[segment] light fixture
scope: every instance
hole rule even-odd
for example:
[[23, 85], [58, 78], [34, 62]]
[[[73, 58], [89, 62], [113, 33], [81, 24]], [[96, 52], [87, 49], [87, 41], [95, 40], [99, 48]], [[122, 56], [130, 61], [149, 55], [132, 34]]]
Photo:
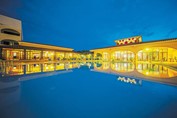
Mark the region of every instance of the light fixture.
[[149, 75], [149, 72], [146, 72], [146, 75]]
[[147, 51], [150, 49], [148, 48], [144, 49]]

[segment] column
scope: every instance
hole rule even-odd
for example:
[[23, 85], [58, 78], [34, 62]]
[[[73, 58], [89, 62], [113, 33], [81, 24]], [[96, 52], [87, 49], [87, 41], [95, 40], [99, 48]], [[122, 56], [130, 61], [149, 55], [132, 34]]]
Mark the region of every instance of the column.
[[2, 59], [3, 55], [2, 57], [2, 53], [3, 49], [1, 47], [0, 49], [0, 59]]
[[54, 63], [54, 72], [56, 69], [56, 65], [58, 64]]
[[41, 61], [43, 58], [43, 50], [41, 50]]
[[24, 74], [26, 74], [26, 70], [27, 66], [25, 65], [23, 65], [24, 70], [23, 68]]
[[111, 55], [108, 51], [107, 56], [108, 59], [106, 60], [110, 61], [111, 59]]
[[138, 57], [138, 53], [133, 53], [134, 55], [134, 60], [133, 58], [134, 62], [134, 63], [136, 67], [136, 62]]
[[66, 53], [64, 51], [64, 60], [66, 60]]
[[56, 59], [56, 51], [54, 51], [54, 62]]
[[159, 50], [157, 53], [158, 57], [158, 59], [157, 59], [159, 63]]
[[169, 49], [167, 49], [167, 55], [166, 59], [167, 57], [167, 62], [169, 62], [169, 58], [168, 57], [169, 53]]
[[43, 68], [44, 64], [40, 64], [41, 70], [41, 72], [43, 72]]
[[24, 49], [24, 55], [23, 59], [26, 60], [26, 49]]

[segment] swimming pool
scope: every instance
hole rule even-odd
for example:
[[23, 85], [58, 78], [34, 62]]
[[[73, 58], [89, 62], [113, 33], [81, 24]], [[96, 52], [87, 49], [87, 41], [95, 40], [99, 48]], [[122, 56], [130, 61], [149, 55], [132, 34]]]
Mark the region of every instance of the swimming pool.
[[5, 69], [1, 68], [0, 89], [0, 116], [3, 118], [177, 118], [177, 89], [176, 85], [177, 73], [174, 69], [160, 65], [148, 64], [140, 64], [134, 65], [130, 63], [59, 63], [57, 64], [33, 64], [10, 66]]

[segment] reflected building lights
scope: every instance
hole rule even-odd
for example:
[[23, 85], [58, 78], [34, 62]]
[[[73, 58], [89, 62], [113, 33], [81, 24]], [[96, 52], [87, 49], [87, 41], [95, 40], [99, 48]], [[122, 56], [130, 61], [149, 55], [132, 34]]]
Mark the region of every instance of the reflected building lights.
[[2, 77], [5, 76], [12, 76], [17, 75], [30, 74], [34, 73], [47, 72], [56, 71], [63, 70], [67, 70], [75, 68], [78, 68], [78, 66], [81, 66], [77, 63], [50, 63], [42, 64], [36, 63], [38, 64], [32, 64], [16, 65], [10, 66], [10, 65], [5, 67], [5, 68], [1, 66], [0, 67], [0, 72]]
[[[149, 64], [142, 63], [134, 65], [133, 63], [113, 63], [109, 65], [108, 64], [107, 62], [103, 62], [101, 65], [101, 66], [96, 65], [98, 64], [94, 64], [94, 69], [97, 70], [101, 72], [102, 71], [108, 71], [109, 74], [109, 72], [118, 73], [116, 74], [123, 73], [121, 74], [125, 73], [125, 74], [127, 73], [132, 74], [136, 76], [136, 74], [142, 77], [144, 76], [145, 77], [153, 77], [161, 79], [164, 78], [169, 78], [176, 77], [177, 75], [177, 71], [174, 70], [161, 65]], [[106, 64], [106, 69], [105, 67]]]
[[116, 79], [119, 81], [123, 82], [137, 85], [141, 85], [142, 84], [142, 80], [132, 78], [126, 77], [122, 77], [120, 76]]

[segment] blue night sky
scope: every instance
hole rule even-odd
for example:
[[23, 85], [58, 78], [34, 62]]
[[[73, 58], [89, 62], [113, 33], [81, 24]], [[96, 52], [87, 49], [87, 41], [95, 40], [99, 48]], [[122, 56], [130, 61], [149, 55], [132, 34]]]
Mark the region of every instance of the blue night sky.
[[0, 0], [0, 12], [1, 14], [16, 18], [22, 20], [24, 40], [25, 41], [42, 43], [54, 45], [70, 47], [76, 50], [85, 50], [107, 46], [115, 45], [114, 40], [116, 39], [129, 37], [137, 35], [143, 35], [143, 41], [160, 40], [158, 39], [177, 38], [177, 0]]

